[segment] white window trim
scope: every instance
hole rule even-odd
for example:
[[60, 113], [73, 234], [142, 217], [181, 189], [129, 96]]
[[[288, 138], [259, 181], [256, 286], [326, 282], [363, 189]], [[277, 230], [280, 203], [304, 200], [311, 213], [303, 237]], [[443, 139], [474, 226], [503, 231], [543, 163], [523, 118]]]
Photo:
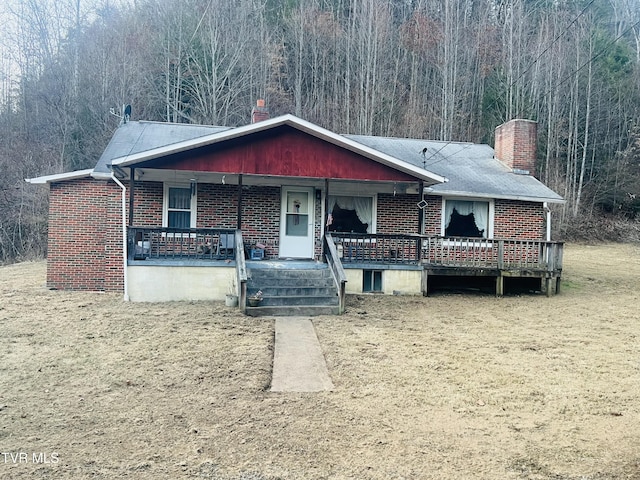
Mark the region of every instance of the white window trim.
[[[163, 201], [162, 224], [163, 228], [168, 227], [168, 214], [169, 210], [168, 206], [169, 202], [169, 188], [191, 188], [191, 184], [187, 183], [175, 183], [165, 182], [163, 190]], [[197, 187], [191, 196], [190, 215], [190, 228], [196, 228], [197, 222]]]
[[441, 230], [440, 235], [445, 238], [446, 221], [445, 217], [446, 207], [446, 201], [469, 201], [486, 202], [489, 204], [488, 219], [488, 234], [486, 237], [487, 240], [492, 240], [494, 236], [495, 201], [493, 199], [466, 197], [448, 197], [446, 198], [442, 197], [441, 216]]

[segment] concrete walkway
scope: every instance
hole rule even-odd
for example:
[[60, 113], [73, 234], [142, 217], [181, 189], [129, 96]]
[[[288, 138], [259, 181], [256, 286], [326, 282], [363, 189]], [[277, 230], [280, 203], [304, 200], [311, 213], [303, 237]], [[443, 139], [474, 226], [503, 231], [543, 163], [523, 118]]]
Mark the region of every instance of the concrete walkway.
[[326, 363], [311, 320], [304, 317], [277, 317], [275, 325], [275, 345], [271, 391], [276, 392], [315, 392], [333, 390], [333, 385], [328, 373]]

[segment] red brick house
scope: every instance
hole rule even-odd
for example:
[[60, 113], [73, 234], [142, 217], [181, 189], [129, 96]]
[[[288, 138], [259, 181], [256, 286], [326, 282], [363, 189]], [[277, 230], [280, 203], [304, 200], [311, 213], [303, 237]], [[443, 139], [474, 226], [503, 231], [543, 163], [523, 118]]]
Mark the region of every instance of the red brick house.
[[[547, 294], [557, 289], [560, 276], [562, 244], [551, 242], [549, 204], [563, 200], [535, 178], [536, 122], [516, 119], [496, 129], [496, 148], [478, 144], [337, 134], [291, 115], [269, 118], [260, 102], [251, 124], [235, 128], [136, 121], [122, 122], [94, 169], [28, 179], [30, 183], [50, 185], [50, 201], [47, 285], [54, 289], [123, 291], [126, 299], [141, 301], [223, 299], [228, 292], [237, 294], [244, 309], [246, 297], [260, 289], [263, 293], [262, 309], [277, 314], [286, 305], [305, 305], [311, 295], [324, 296], [333, 307], [318, 312], [342, 311], [345, 293], [367, 292], [424, 294], [439, 282], [463, 282], [481, 277], [494, 281], [498, 295], [512, 279], [533, 279]], [[306, 287], [299, 277], [285, 290], [286, 278], [269, 278], [271, 274], [288, 270], [319, 271]], [[325, 291], [316, 287], [327, 282]]]

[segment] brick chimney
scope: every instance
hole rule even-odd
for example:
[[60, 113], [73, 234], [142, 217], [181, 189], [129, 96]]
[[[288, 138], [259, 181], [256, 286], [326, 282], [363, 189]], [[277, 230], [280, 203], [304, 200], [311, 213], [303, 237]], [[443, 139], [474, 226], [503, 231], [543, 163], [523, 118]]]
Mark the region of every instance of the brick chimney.
[[265, 105], [265, 99], [258, 99], [255, 107], [253, 107], [251, 114], [251, 123], [255, 123], [269, 119], [269, 112]]
[[537, 122], [530, 120], [518, 119], [514, 119], [495, 128], [495, 156], [515, 172], [523, 174], [527, 173], [536, 177], [537, 124]]

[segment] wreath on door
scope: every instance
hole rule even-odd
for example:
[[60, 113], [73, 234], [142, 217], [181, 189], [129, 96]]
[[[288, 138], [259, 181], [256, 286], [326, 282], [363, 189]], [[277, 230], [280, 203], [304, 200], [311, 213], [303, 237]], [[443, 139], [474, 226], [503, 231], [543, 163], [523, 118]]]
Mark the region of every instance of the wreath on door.
[[297, 225], [299, 224], [299, 216], [301, 204], [302, 203], [298, 200], [293, 200], [294, 220], [294, 224]]

